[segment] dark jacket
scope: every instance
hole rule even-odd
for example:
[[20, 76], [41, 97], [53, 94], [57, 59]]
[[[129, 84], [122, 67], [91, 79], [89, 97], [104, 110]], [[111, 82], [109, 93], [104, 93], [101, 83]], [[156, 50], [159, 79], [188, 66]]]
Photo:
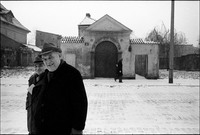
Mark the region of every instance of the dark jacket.
[[122, 64], [122, 60], [118, 60], [120, 61], [117, 63], [117, 76], [119, 77], [123, 75]]
[[47, 70], [45, 71], [45, 75], [41, 85], [36, 85], [33, 92], [36, 92], [35, 89], [42, 89], [36, 94], [39, 95], [35, 98], [34, 113], [34, 120], [37, 133], [44, 134], [70, 134], [72, 128], [79, 130], [84, 130], [87, 113], [87, 109], [88, 103], [85, 89], [80, 72], [76, 69], [65, 62], [61, 60], [61, 63], [57, 70], [53, 72], [49, 81], [49, 76], [50, 72]]
[[[35, 97], [36, 96], [36, 92], [32, 92], [32, 96], [28, 91], [27, 93], [26, 102], [27, 118], [27, 125], [28, 131], [31, 135], [32, 134], [36, 131], [35, 130], [34, 124], [32, 124], [33, 122], [32, 117], [33, 119], [33, 112], [32, 101]], [[44, 73], [39, 76], [39, 80], [37, 82], [36, 79], [38, 76], [37, 74], [33, 74], [29, 79], [28, 81], [28, 85], [31, 86], [32, 84], [37, 85], [38, 85], [38, 83], [40, 84], [43, 77], [44, 77]]]

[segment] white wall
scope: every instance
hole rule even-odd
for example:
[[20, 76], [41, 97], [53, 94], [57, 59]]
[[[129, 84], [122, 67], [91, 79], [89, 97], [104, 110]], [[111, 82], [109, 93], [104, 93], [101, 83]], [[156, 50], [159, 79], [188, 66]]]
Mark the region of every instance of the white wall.
[[[147, 77], [152, 78], [157, 78], [159, 75], [159, 48], [158, 48], [159, 46], [155, 44], [132, 44], [132, 55], [148, 55], [148, 73]], [[135, 57], [133, 57], [132, 61], [135, 63]], [[134, 71], [135, 73], [135, 68]]]

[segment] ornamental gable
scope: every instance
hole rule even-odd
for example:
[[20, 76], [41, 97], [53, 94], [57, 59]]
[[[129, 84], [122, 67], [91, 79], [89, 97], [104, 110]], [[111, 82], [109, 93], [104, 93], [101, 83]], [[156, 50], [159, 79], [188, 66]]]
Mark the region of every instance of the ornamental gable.
[[108, 15], [107, 14], [101, 18], [88, 27], [86, 30], [91, 31], [106, 31], [121, 32], [131, 32], [132, 30], [122, 24]]

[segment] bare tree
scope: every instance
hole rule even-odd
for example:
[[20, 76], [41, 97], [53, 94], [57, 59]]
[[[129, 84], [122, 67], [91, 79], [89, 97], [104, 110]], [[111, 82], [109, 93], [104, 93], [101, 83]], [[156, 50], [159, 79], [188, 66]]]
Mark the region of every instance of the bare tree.
[[187, 40], [185, 34], [182, 32], [178, 32], [180, 33], [175, 33], [174, 39], [175, 45], [186, 44], [187, 44]]
[[[149, 33], [145, 39], [145, 40], [150, 41], [160, 42], [160, 44], [169, 44], [170, 42], [170, 33], [169, 29], [166, 28], [163, 22], [162, 23], [161, 27], [154, 27], [154, 29]], [[175, 29], [174, 39], [175, 45], [186, 44], [187, 44], [187, 40], [185, 34], [182, 32], [176, 32], [176, 31]]]
[[169, 34], [169, 30], [167, 30], [163, 22], [162, 23], [161, 27], [155, 26], [157, 27], [153, 27], [155, 28], [149, 33], [148, 34], [146, 38], [144, 39], [148, 41], [160, 42], [160, 44], [164, 44], [169, 43], [168, 40], [169, 42], [168, 38]]
[[[145, 39], [145, 40], [150, 41], [159, 42], [160, 47], [158, 48], [161, 50], [159, 50], [161, 58], [164, 58], [165, 64], [163, 66], [168, 69], [169, 67], [169, 57], [170, 35], [170, 30], [166, 28], [163, 22], [162, 21], [161, 27], [157, 26], [151, 31], [150, 32]], [[175, 29], [174, 40], [174, 44], [177, 45], [183, 44], [187, 44], [187, 40], [185, 34], [182, 32], [176, 32], [176, 31]]]

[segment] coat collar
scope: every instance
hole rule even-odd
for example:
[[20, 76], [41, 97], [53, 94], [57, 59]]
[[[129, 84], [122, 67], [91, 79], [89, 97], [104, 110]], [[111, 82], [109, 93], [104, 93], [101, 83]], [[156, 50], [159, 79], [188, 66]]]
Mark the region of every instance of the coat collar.
[[50, 80], [56, 78], [58, 75], [59, 77], [61, 73], [62, 75], [63, 67], [64, 63], [65, 65], [65, 61], [61, 60], [59, 67], [53, 72], [49, 72], [51, 71], [46, 70], [47, 74], [47, 80], [50, 79]]

